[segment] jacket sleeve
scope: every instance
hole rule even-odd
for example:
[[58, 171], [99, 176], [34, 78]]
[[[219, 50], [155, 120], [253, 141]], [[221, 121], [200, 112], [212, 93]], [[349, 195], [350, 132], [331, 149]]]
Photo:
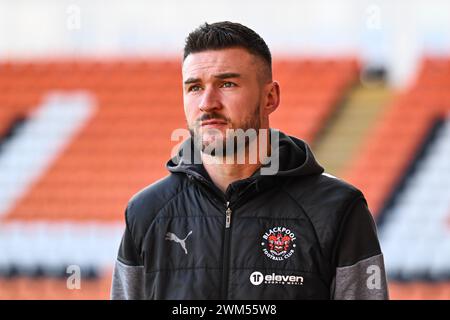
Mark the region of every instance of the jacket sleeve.
[[[127, 223], [120, 245], [117, 258], [113, 272], [111, 291], [111, 300], [136, 300], [145, 298], [144, 289], [145, 274], [143, 264], [128, 225]], [[128, 216], [126, 212], [124, 216]]]
[[335, 272], [331, 290], [331, 298], [338, 300], [388, 300], [388, 290], [383, 257], [378, 239], [376, 226], [363, 195], [351, 203], [346, 215], [341, 223], [335, 245], [333, 257]]

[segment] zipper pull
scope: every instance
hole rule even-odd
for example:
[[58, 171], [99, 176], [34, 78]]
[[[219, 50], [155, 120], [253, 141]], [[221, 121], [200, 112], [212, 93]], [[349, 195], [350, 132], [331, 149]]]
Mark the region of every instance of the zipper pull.
[[224, 227], [228, 228], [230, 227], [231, 221], [231, 215], [232, 211], [229, 207], [229, 202], [227, 202], [226, 219], [226, 226]]

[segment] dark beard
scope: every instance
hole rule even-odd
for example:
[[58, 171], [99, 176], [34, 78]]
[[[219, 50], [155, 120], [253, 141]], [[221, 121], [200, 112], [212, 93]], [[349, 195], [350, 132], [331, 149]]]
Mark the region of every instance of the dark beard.
[[[201, 135], [196, 135], [195, 130], [191, 127], [189, 127], [189, 131], [195, 147], [203, 153], [207, 154], [214, 157], [217, 156], [225, 157], [227, 155], [235, 155], [239, 152], [243, 152], [243, 149], [248, 150], [249, 145], [251, 141], [249, 137], [245, 135], [245, 144], [238, 144], [238, 138], [235, 134], [232, 138], [233, 142], [232, 144], [227, 137], [227, 130], [225, 133], [225, 139], [222, 139], [222, 153], [217, 152], [217, 148], [209, 148], [209, 144], [203, 143]], [[258, 135], [258, 132], [261, 127], [260, 114], [260, 102], [256, 106], [253, 114], [248, 117], [244, 123], [242, 123], [240, 128], [231, 128], [235, 130], [241, 129], [245, 132], [250, 129], [254, 129]], [[223, 119], [223, 117], [218, 116], [216, 117], [212, 114], [201, 118], [201, 120], [218, 119]], [[227, 150], [232, 147], [233, 150]]]

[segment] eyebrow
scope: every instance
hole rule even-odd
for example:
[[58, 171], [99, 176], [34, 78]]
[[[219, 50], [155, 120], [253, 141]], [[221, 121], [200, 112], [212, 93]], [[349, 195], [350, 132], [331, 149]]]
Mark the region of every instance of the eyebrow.
[[[214, 74], [214, 78], [221, 79], [238, 78], [242, 77], [241, 76], [241, 74], [237, 73], [229, 72], [227, 73], [222, 73], [215, 75]], [[185, 86], [186, 85], [188, 84], [201, 82], [200, 78], [195, 78], [191, 77], [184, 81]]]
[[220, 79], [237, 78], [241, 77], [241, 74], [237, 73], [233, 73], [229, 72], [231, 73], [222, 73], [214, 76], [215, 78]]

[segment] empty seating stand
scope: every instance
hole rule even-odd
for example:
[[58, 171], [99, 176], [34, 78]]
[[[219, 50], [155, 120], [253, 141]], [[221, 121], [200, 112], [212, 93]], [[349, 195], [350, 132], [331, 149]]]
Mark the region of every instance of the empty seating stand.
[[[171, 132], [177, 128], [185, 128], [182, 98], [181, 62], [172, 60], [54, 61], [0, 63], [0, 136], [4, 141], [19, 130], [12, 132], [15, 124], [27, 121], [46, 104], [48, 94], [53, 92], [61, 95], [84, 92], [92, 97], [94, 112], [50, 164], [7, 211], [0, 213], [0, 227], [4, 227], [1, 248], [26, 247], [27, 257], [18, 257], [18, 250], [7, 250], [8, 254], [0, 257], [0, 272], [9, 277], [0, 277], [0, 299], [108, 299], [111, 273], [103, 268], [106, 260], [110, 257], [112, 267], [121, 232], [117, 232], [117, 223], [123, 223], [124, 209], [130, 197], [140, 189], [166, 175], [165, 163], [170, 158], [172, 149], [181, 141], [171, 141]], [[312, 58], [278, 61], [274, 63], [274, 78], [280, 82], [282, 90], [282, 104], [273, 116], [271, 126], [311, 142], [326, 122], [347, 88], [358, 78], [358, 65], [354, 59], [321, 60]], [[100, 269], [97, 278], [81, 280], [81, 290], [68, 290], [64, 276], [49, 277], [50, 270], [44, 270], [42, 277], [32, 278], [14, 272], [23, 269], [30, 269], [32, 274], [42, 272], [39, 268], [54, 264], [63, 266], [73, 255], [67, 249], [74, 250], [77, 262]], [[68, 239], [84, 239], [83, 225], [105, 225], [105, 228], [93, 228], [88, 240], [70, 244]], [[29, 157], [33, 143], [28, 143], [21, 149], [24, 157]], [[68, 223], [67, 232], [58, 227]], [[48, 139], [40, 135], [35, 139]], [[54, 244], [47, 251], [48, 243]], [[9, 188], [6, 182], [1, 188]]]
[[424, 60], [417, 78], [411, 87], [396, 96], [369, 135], [357, 156], [348, 167], [343, 177], [363, 190], [367, 197], [369, 205], [374, 215], [377, 216], [391, 192], [402, 177], [436, 120], [444, 118], [450, 110], [450, 59], [429, 58]]
[[274, 62], [274, 79], [280, 83], [281, 89], [281, 104], [271, 117], [271, 127], [278, 128], [290, 134], [301, 138], [312, 144], [317, 135], [337, 108], [346, 91], [357, 82], [359, 75], [359, 65], [355, 59], [326, 60], [313, 59], [297, 60], [287, 60]]
[[[112, 62], [67, 61], [63, 62], [0, 64], [0, 106], [0, 128], [6, 128], [14, 117], [25, 116], [39, 105], [47, 92], [52, 91], [67, 92], [83, 90], [92, 94], [97, 105], [97, 112], [47, 171], [6, 215], [6, 219], [43, 220], [88, 220], [92, 219], [108, 221], [122, 219], [124, 208], [129, 197], [143, 187], [167, 174], [165, 163], [169, 159], [171, 150], [179, 141], [170, 141], [171, 133], [175, 128], [185, 128], [181, 86], [180, 63], [176, 61], [118, 61]], [[282, 104], [273, 116], [272, 126], [311, 141], [322, 127], [347, 87], [357, 79], [358, 64], [353, 59], [331, 60], [310, 60], [275, 61], [274, 76], [282, 85]]]
[[[376, 218], [383, 211], [383, 224], [379, 227], [380, 240], [384, 252], [387, 271], [390, 278], [391, 297], [395, 299], [450, 299], [448, 280], [450, 273], [450, 261], [448, 253], [450, 249], [450, 228], [448, 222], [450, 215], [449, 201], [450, 193], [449, 147], [450, 87], [450, 58], [425, 58], [422, 63], [420, 71], [411, 87], [397, 95], [365, 141], [364, 145], [344, 176], [349, 181], [359, 187], [365, 193], [370, 208]], [[424, 155], [415, 165], [414, 172], [407, 171], [425, 144], [429, 147]], [[444, 121], [443, 127], [434, 133], [434, 138], [428, 142], [430, 132], [434, 129], [438, 121]], [[386, 210], [383, 209], [394, 192], [399, 192], [393, 205]], [[401, 190], [396, 190], [408, 173], [408, 178]]]

